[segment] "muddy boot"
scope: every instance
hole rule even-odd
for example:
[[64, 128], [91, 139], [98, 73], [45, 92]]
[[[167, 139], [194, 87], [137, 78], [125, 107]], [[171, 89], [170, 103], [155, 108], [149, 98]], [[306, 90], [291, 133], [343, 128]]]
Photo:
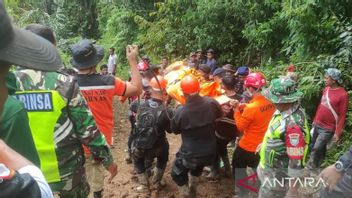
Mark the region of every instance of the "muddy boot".
[[191, 197], [189, 185], [187, 184], [186, 184], [182, 186], [177, 187], [179, 188], [180, 196], [183, 198], [189, 198]]
[[102, 198], [102, 190], [100, 191], [94, 192], [93, 195], [94, 198]]
[[196, 177], [191, 175], [189, 181], [189, 185], [190, 193], [191, 197], [196, 197], [197, 187], [199, 183], [200, 179], [200, 177]]
[[229, 161], [228, 156], [226, 156], [222, 158], [224, 164], [225, 172], [225, 176], [229, 178], [232, 176], [231, 171], [231, 166]]
[[212, 168], [208, 175], [205, 177], [212, 180], [215, 180], [219, 178], [219, 174], [217, 169]]
[[141, 173], [143, 174], [138, 174], [138, 179], [140, 186], [139, 185], [136, 189], [136, 191], [139, 193], [146, 193], [150, 192], [148, 178], [147, 179], [147, 174], [145, 173]]
[[132, 159], [130, 151], [129, 151], [125, 159], [125, 161], [127, 164], [131, 164], [132, 163]]
[[152, 185], [153, 190], [159, 190], [161, 186], [161, 180], [163, 176], [164, 172], [164, 169], [160, 169], [156, 167], [155, 167], [153, 172]]

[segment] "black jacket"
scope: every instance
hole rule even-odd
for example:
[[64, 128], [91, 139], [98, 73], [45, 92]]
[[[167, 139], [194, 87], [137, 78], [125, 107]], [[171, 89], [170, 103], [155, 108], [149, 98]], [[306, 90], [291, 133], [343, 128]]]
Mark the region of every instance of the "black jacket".
[[[160, 135], [157, 141], [154, 145], [153, 148], [157, 147], [157, 146], [162, 144], [162, 141], [166, 141], [166, 132], [170, 133], [171, 132], [170, 127], [170, 118], [172, 117], [172, 113], [173, 113], [170, 109], [166, 108], [164, 108], [161, 113], [158, 119], [158, 134], [160, 134]], [[140, 106], [145, 104], [145, 99], [141, 99], [143, 100], [137, 100], [131, 103], [130, 107], [130, 111], [134, 113], [137, 113]], [[149, 105], [158, 105], [156, 106], [164, 105], [161, 100], [160, 100], [152, 98], [147, 100], [149, 100]]]
[[221, 108], [217, 101], [211, 98], [207, 97], [203, 97], [197, 95], [191, 96], [185, 105], [179, 107], [175, 110], [175, 114], [171, 122], [171, 130], [176, 134], [181, 134], [182, 138], [182, 144], [178, 154], [185, 159], [194, 159], [194, 158], [207, 161], [212, 159], [215, 155], [216, 151], [216, 140], [215, 133], [216, 119], [220, 118], [222, 113]]
[[19, 174], [17, 171], [14, 176], [10, 179], [0, 179], [0, 198], [40, 198], [41, 194], [40, 189], [36, 181], [27, 173], [23, 174]]

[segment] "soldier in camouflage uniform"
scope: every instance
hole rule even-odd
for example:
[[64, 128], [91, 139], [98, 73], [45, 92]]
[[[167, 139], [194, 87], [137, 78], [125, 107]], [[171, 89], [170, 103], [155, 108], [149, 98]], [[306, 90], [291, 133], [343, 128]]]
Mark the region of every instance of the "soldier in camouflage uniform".
[[[13, 25], [6, 11], [3, 0], [0, 0], [0, 90], [0, 115], [7, 116], [7, 112], [13, 115], [19, 115], [20, 123], [15, 121], [8, 125], [5, 124], [4, 130], [0, 132], [2, 137], [0, 137], [0, 197], [33, 198], [43, 197], [44, 198], [51, 198], [53, 195], [41, 171], [24, 157], [9, 147], [2, 139], [11, 138], [11, 143], [26, 152], [24, 148], [20, 148], [21, 143], [26, 148], [35, 147], [28, 144], [33, 144], [33, 138], [23, 133], [23, 130], [27, 130], [28, 122], [27, 115], [16, 111], [3, 111], [4, 104], [7, 98], [12, 98], [8, 94], [8, 88], [5, 80], [11, 66], [17, 64], [27, 68], [47, 70], [48, 71], [54, 71], [59, 68], [62, 63], [57, 50], [46, 40], [36, 35], [18, 28]], [[22, 110], [22, 104], [13, 103], [16, 110]], [[30, 152], [36, 149], [30, 149], [26, 151]], [[2, 128], [5, 123], [0, 123]], [[16, 127], [16, 131], [11, 129]]]
[[46, 72], [26, 69], [22, 69], [15, 72], [18, 85], [18, 89], [15, 96], [18, 100], [22, 101], [28, 112], [31, 128], [39, 155], [41, 162], [41, 168], [53, 192], [60, 197], [87, 197], [89, 193], [89, 186], [86, 180], [84, 165], [85, 159], [82, 144], [84, 144], [91, 152], [95, 159], [99, 160], [111, 174], [111, 180], [117, 173], [117, 166], [114, 162], [110, 151], [106, 143], [105, 137], [99, 131], [85, 100], [80, 93], [79, 88], [73, 77], [55, 72]]
[[281, 182], [283, 178], [298, 178], [303, 175], [310, 137], [306, 116], [298, 101], [303, 94], [303, 93], [297, 90], [295, 81], [286, 77], [287, 78], [273, 79], [269, 88], [264, 91], [264, 95], [274, 104], [277, 109], [271, 120], [261, 146], [260, 155], [260, 163], [258, 167], [258, 176], [262, 183], [259, 194], [259, 197], [268, 197], [272, 198], [277, 197], [281, 198], [286, 196], [290, 197], [298, 195], [298, 187], [285, 183], [285, 185], [281, 186], [274, 182], [274, 180]]

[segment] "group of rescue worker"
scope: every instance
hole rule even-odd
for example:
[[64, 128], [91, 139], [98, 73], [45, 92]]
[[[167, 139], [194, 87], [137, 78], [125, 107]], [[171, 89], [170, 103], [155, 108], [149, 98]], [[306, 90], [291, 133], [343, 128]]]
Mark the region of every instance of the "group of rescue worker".
[[[328, 168], [322, 171], [320, 167], [325, 157], [327, 146], [336, 143], [340, 139], [348, 107], [348, 94], [342, 86], [342, 76], [340, 70], [333, 68], [328, 68], [325, 72], [324, 81], [326, 85], [311, 128], [301, 103], [303, 94], [299, 89], [297, 81], [298, 77], [295, 65], [290, 65], [284, 75], [272, 80], [266, 89], [266, 77], [260, 72], [252, 71], [246, 66], [235, 68], [229, 64], [213, 69], [192, 52], [190, 58], [185, 64], [185, 70], [194, 70], [201, 74], [201, 80], [192, 75], [187, 75], [181, 78], [179, 85], [186, 102], [171, 103], [168, 94], [170, 84], [175, 84], [167, 81], [168, 73], [173, 69], [157, 67], [144, 59], [138, 64], [143, 81], [144, 94], [131, 103], [129, 118], [133, 129], [129, 139], [129, 156], [125, 161], [133, 162], [139, 181], [138, 192], [146, 193], [160, 189], [162, 185], [162, 176], [165, 170], [169, 148], [165, 132], [177, 134], [181, 134], [182, 144], [173, 161], [171, 174], [172, 178], [179, 188], [180, 194], [184, 197], [195, 197], [199, 179], [205, 167], [210, 167], [210, 172], [206, 177], [216, 179], [220, 177], [220, 165], [223, 164], [225, 176], [232, 175], [236, 186], [235, 197], [246, 197], [254, 195], [248, 187], [247, 172], [250, 167], [262, 183], [287, 178], [297, 179], [306, 177], [310, 177], [317, 181], [320, 176], [325, 182], [319, 196], [324, 197], [330, 195], [345, 195], [351, 192], [347, 190], [331, 191], [336, 185], [345, 186], [351, 181], [337, 183]], [[258, 197], [295, 197], [300, 195], [299, 187], [286, 184], [282, 187], [266, 185], [260, 186]], [[154, 123], [158, 132], [152, 136], [158, 136], [159, 140], [150, 140], [145, 136], [141, 137], [140, 133], [145, 131], [144, 120], [141, 115], [149, 109], [156, 109], [154, 119], [159, 121]], [[226, 96], [227, 100], [217, 100], [217, 97], [200, 96], [203, 81], [220, 83], [221, 89], [217, 94]], [[336, 175], [348, 172], [345, 177], [349, 179], [350, 161], [345, 159], [351, 157], [351, 150], [333, 166], [336, 170]], [[236, 145], [232, 158], [232, 174], [227, 149], [234, 141]], [[150, 184], [148, 169], [150, 170], [154, 158], [158, 159], [153, 171], [153, 177]], [[301, 186], [301, 192], [306, 187], [306, 195], [313, 191], [317, 194], [316, 186]], [[144, 144], [148, 144], [148, 148], [135, 144], [140, 138], [144, 138]], [[208, 50], [208, 59], [213, 57], [214, 51]], [[144, 108], [140, 109], [136, 108], [136, 104], [143, 104]], [[329, 96], [326, 91], [335, 92]]]
[[[138, 62], [139, 52], [137, 45], [126, 46], [126, 54], [130, 69], [130, 80], [125, 82], [106, 71], [99, 73], [97, 67], [103, 60], [104, 48], [85, 38], [71, 46], [71, 63], [77, 72], [73, 75], [68, 74], [57, 51], [55, 34], [50, 28], [37, 24], [28, 25], [24, 30], [12, 25], [2, 0], [0, 0], [0, 187], [0, 197], [88, 197], [90, 192], [94, 198], [102, 197], [104, 188], [104, 169], [110, 173], [109, 182], [117, 175], [117, 167], [110, 150], [113, 145], [113, 98], [118, 95], [122, 101], [129, 98], [130, 104], [129, 118], [131, 122], [131, 132], [128, 142], [128, 157], [126, 161], [132, 163], [138, 178], [136, 192], [155, 197], [166, 183], [162, 180], [169, 157], [169, 146], [166, 133], [181, 135], [181, 145], [172, 163], [171, 177], [178, 187], [182, 197], [196, 197], [200, 179], [205, 167], [209, 167], [208, 178], [218, 179], [222, 173], [233, 178], [236, 197], [247, 197], [253, 195], [248, 187], [247, 169], [253, 169], [262, 184], [259, 188], [258, 197], [299, 197], [307, 186], [293, 185], [289, 181], [280, 186], [267, 184], [286, 178], [297, 179], [308, 177], [321, 178], [324, 182], [315, 194], [321, 197], [351, 197], [352, 148], [339, 158], [337, 162], [321, 171], [320, 167], [326, 155], [327, 146], [340, 141], [348, 107], [348, 95], [344, 88], [340, 70], [333, 68], [326, 69], [324, 81], [326, 85], [311, 128], [301, 103], [303, 93], [299, 90], [296, 66], [290, 65], [284, 75], [267, 82], [266, 77], [260, 72], [252, 71], [246, 66], [235, 68], [230, 63], [220, 67], [215, 59], [215, 50], [208, 49], [206, 59], [200, 50], [192, 53], [182, 67], [187, 74], [170, 82], [168, 74], [178, 69], [164, 61], [161, 66], [153, 65], [147, 55]], [[170, 85], [180, 89], [179, 97], [171, 97]], [[232, 145], [236, 146], [232, 158], [232, 170], [227, 149]], [[204, 94], [204, 83], [216, 87], [211, 93]]]

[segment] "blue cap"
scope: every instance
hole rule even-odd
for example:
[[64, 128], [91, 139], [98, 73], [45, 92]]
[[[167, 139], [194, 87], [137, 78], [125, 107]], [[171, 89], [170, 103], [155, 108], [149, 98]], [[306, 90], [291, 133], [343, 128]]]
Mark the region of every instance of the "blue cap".
[[242, 66], [237, 69], [237, 74], [243, 76], [247, 76], [249, 73], [249, 68], [246, 66]]

